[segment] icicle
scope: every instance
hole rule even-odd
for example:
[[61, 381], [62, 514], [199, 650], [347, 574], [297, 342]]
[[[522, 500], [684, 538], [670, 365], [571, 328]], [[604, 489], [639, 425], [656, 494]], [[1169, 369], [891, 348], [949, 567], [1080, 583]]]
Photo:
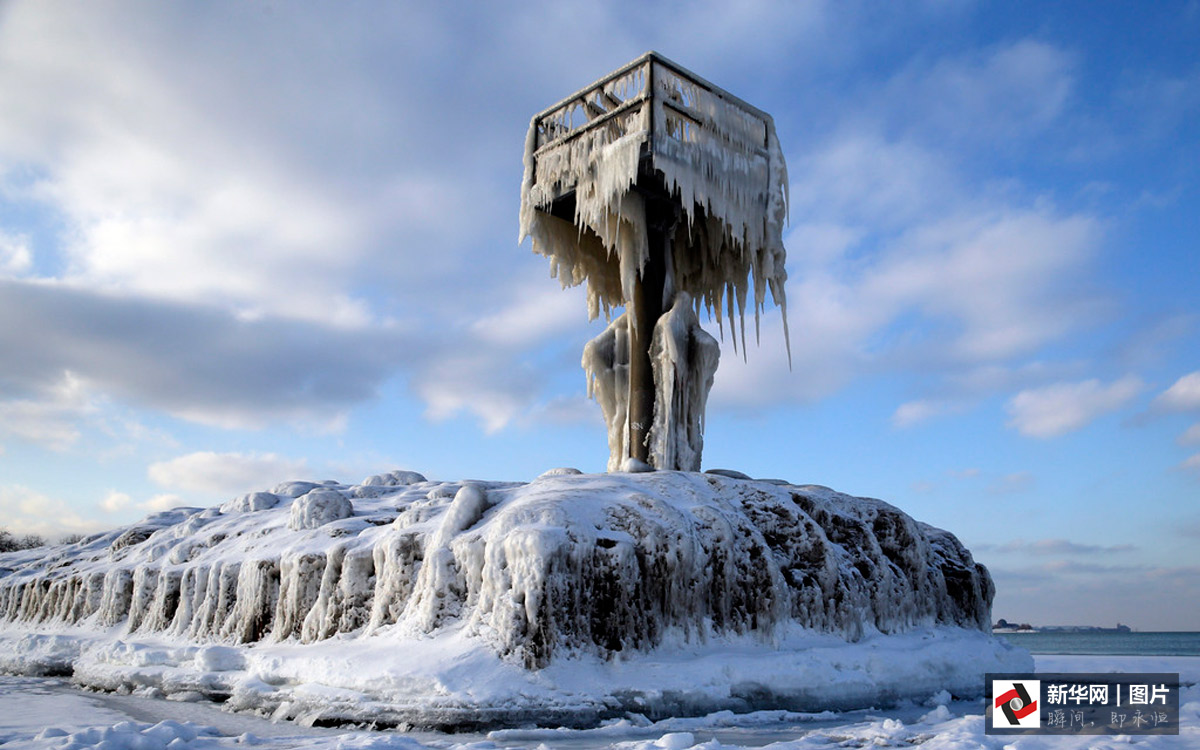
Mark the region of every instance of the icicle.
[[[727, 307], [731, 320], [736, 314], [743, 341], [748, 292], [752, 283], [757, 332], [768, 289], [775, 304], [784, 310], [785, 250], [781, 240], [788, 204], [786, 167], [771, 118], [744, 110], [655, 63], [656, 96], [649, 105], [634, 106], [598, 127], [568, 132], [573, 123], [564, 111], [552, 132], [565, 134], [559, 141], [540, 139], [536, 117], [531, 123], [526, 141], [519, 238], [532, 237], [535, 251], [551, 259], [551, 272], [567, 287], [587, 282], [591, 317], [623, 305], [646, 260], [644, 208], [631, 202], [641, 156], [649, 146], [654, 168], [663, 174], [668, 189], [679, 198], [686, 218], [675, 241], [694, 256], [689, 263], [678, 264], [670, 279], [673, 289], [687, 292], [715, 313], [723, 332], [724, 288], [728, 284], [738, 303]], [[605, 84], [602, 91], [626, 104], [644, 93], [644, 77], [638, 69]], [[573, 226], [547, 213], [555, 197], [574, 191], [576, 205]], [[659, 124], [650, 143], [650, 116]]]

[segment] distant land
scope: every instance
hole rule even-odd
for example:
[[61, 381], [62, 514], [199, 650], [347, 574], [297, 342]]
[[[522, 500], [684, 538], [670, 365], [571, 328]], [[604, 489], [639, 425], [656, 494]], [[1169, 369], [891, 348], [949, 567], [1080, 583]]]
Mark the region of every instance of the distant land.
[[1113, 628], [1085, 625], [1069, 625], [1035, 626], [1028, 623], [1012, 623], [1004, 619], [1000, 619], [992, 627], [992, 633], [1054, 632], [1105, 633], [1129, 633], [1133, 631], [1129, 626], [1119, 623]]

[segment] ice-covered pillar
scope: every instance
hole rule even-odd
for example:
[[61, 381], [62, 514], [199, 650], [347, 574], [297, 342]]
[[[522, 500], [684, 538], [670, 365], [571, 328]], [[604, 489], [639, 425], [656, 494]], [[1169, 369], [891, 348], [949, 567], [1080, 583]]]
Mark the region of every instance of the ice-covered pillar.
[[645, 192], [646, 232], [647, 253], [645, 263], [633, 284], [633, 294], [627, 305], [631, 317], [629, 367], [629, 457], [660, 468], [650, 449], [650, 432], [655, 419], [656, 387], [651, 351], [656, 324], [673, 301], [667, 282], [666, 251], [677, 221], [677, 214], [667, 194], [653, 174], [641, 174], [637, 186]]
[[649, 351], [655, 324], [662, 312], [663, 298], [661, 281], [662, 253], [654, 251], [653, 246], [644, 271], [634, 282], [633, 296], [629, 303], [632, 321], [630, 332], [628, 418], [629, 439], [629, 457], [650, 464], [648, 437], [653, 422], [655, 397], [654, 374]]
[[[583, 353], [590, 394], [600, 401], [608, 427], [611, 471], [643, 462], [661, 469], [699, 469], [704, 406], [716, 364], [715, 345], [695, 316], [704, 307], [724, 330], [726, 315], [733, 344], [745, 346], [745, 312], [751, 309], [757, 325], [769, 289], [774, 302], [784, 309], [785, 254], [780, 235], [786, 216], [786, 171], [771, 117], [652, 51], [534, 117], [527, 137], [521, 209], [521, 238], [532, 236], [534, 251], [550, 258], [552, 274], [566, 287], [587, 282], [589, 315], [612, 317], [613, 308], [626, 309]], [[671, 332], [670, 345], [662, 345], [660, 332], [669, 315]], [[694, 307], [687, 316], [676, 308], [683, 297]]]

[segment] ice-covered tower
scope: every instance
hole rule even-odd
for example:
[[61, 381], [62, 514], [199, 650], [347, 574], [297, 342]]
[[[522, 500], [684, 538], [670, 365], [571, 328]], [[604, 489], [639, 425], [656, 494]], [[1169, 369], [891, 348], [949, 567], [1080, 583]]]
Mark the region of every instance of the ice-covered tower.
[[589, 392], [601, 404], [608, 427], [611, 471], [648, 464], [659, 469], [700, 470], [705, 403], [720, 356], [717, 342], [699, 326], [697, 315], [703, 307], [724, 331], [726, 319], [734, 346], [745, 345], [745, 314], [748, 307], [754, 311], [756, 334], [767, 291], [784, 312], [786, 343], [785, 252], [780, 234], [787, 215], [786, 168], [770, 116], [658, 54], [649, 52], [534, 117], [527, 135], [521, 209], [521, 238], [532, 236], [534, 251], [550, 258], [551, 271], [566, 287], [586, 282], [590, 317], [626, 308], [583, 352]]

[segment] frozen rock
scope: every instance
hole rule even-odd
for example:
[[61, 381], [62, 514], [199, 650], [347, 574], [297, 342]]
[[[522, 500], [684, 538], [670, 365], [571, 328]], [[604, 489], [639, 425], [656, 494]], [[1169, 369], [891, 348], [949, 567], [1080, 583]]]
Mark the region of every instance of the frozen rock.
[[392, 487], [403, 486], [420, 483], [428, 481], [424, 475], [413, 471], [397, 470], [385, 474], [375, 475], [365, 478], [361, 484], [364, 486], [381, 486]]
[[279, 495], [268, 492], [252, 492], [229, 501], [219, 507], [222, 513], [240, 512], [245, 513], [264, 510], [275, 507], [281, 500]]
[[272, 493], [282, 497], [295, 498], [305, 494], [321, 486], [319, 483], [307, 481], [289, 481], [280, 484], [271, 490]]
[[551, 477], [575, 475], [578, 475], [582, 473], [579, 469], [568, 467], [558, 467], [546, 471], [537, 477], [538, 480]]
[[[844, 495], [820, 486], [777, 485], [714, 474], [663, 471], [598, 475], [563, 473], [525, 484], [471, 481], [399, 486], [386, 497], [346, 499], [356, 488], [315, 487], [289, 504], [202, 519], [193, 512], [158, 517], [102, 536], [92, 544], [61, 547], [53, 556], [22, 551], [0, 555], [0, 619], [23, 634], [71, 623], [74, 632], [114, 633], [124, 639], [182, 639], [202, 646], [186, 655], [125, 645], [75, 674], [78, 680], [110, 689], [143, 687], [148, 664], [184, 664], [203, 677], [172, 677], [170, 691], [230, 696], [236, 688], [231, 676], [269, 666], [265, 652], [286, 648], [297, 655], [326, 641], [341, 648], [376, 643], [379, 654], [408, 643], [410, 655], [427, 648], [467, 648], [463, 670], [485, 657], [519, 675], [584, 658], [603, 664], [624, 664], [684, 646], [698, 658], [735, 638], [775, 655], [796, 632], [839, 644], [941, 628], [970, 633], [990, 648], [991, 578], [953, 535], [916, 521], [886, 502]], [[77, 653], [40, 635], [27, 651], [50, 671], [74, 664]], [[750, 705], [780, 686], [726, 685], [728, 703], [697, 702], [687, 710], [716, 710], [713, 706]], [[792, 685], [788, 705], [821, 705], [819, 672]], [[153, 532], [111, 559], [108, 548], [133, 529]], [[913, 642], [935, 649], [921, 663], [954, 664], [932, 641], [913, 635]], [[471, 715], [469, 701], [436, 719], [450, 723]], [[140, 677], [114, 677], [117, 662], [134, 665]], [[398, 675], [370, 685], [425, 684]], [[867, 686], [845, 695], [839, 701], [870, 700]], [[488, 720], [521, 722], [520, 715], [496, 713]], [[919, 685], [922, 700], [945, 686]], [[270, 643], [262, 650], [232, 649], [232, 645]], [[345, 699], [347, 716], [354, 717], [358, 699]], [[948, 690], [977, 678], [958, 674]]]
[[340, 491], [329, 489], [313, 489], [295, 500], [291, 506], [288, 526], [291, 530], [314, 529], [334, 521], [350, 517], [353, 513], [353, 505]]
[[705, 473], [729, 478], [745, 480], [752, 480], [752, 477], [742, 472], [734, 470], [716, 468], [705, 470]]

